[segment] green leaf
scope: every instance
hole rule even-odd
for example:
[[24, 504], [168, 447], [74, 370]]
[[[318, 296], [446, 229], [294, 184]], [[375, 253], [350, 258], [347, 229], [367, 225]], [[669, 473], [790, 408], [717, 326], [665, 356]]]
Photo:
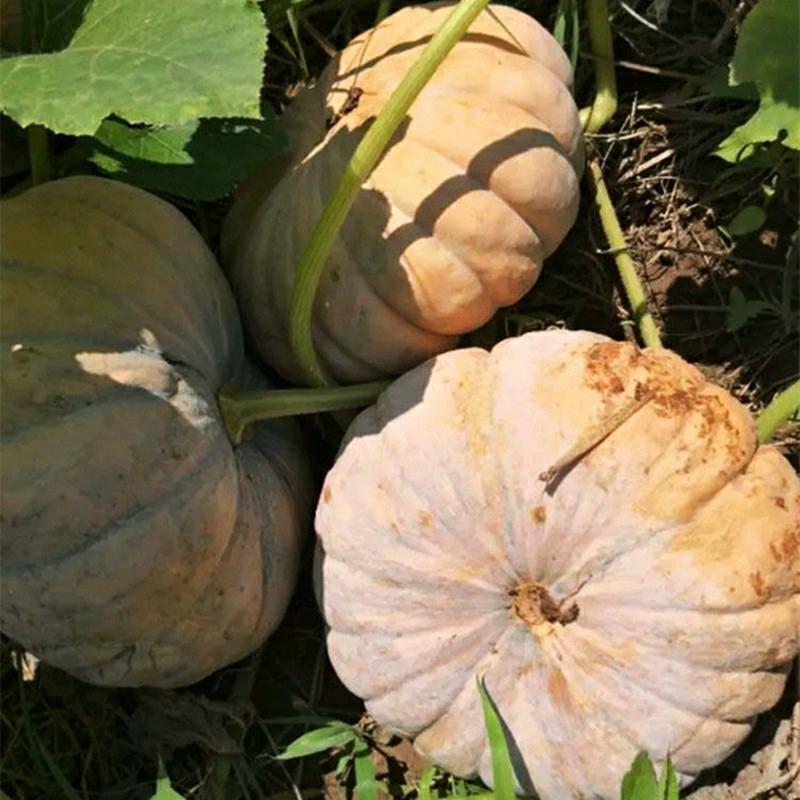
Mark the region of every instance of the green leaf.
[[735, 286], [730, 289], [728, 304], [728, 312], [726, 322], [726, 331], [731, 333], [737, 331], [742, 328], [751, 320], [770, 307], [770, 304], [764, 301], [756, 300], [748, 300], [739, 287]]
[[659, 800], [659, 788], [653, 765], [647, 753], [641, 752], [635, 758], [630, 769], [623, 778], [621, 789], [621, 800]]
[[376, 779], [376, 772], [369, 745], [362, 740], [354, 752], [355, 774], [355, 781], [354, 792], [355, 800], [377, 800], [378, 783]]
[[432, 766], [429, 766], [424, 768], [420, 775], [418, 787], [418, 794], [419, 800], [433, 800], [431, 791], [436, 772], [436, 768]]
[[95, 135], [90, 159], [110, 176], [144, 188], [186, 198], [204, 201], [212, 200], [225, 196], [262, 161], [276, 157], [285, 150], [288, 141], [273, 113], [269, 112], [265, 120], [229, 119], [206, 119], [172, 127], [156, 128], [136, 128], [115, 120], [105, 120]]
[[577, 0], [559, 0], [553, 31], [553, 36], [565, 51], [567, 50], [567, 39], [570, 39], [568, 52], [573, 72], [576, 68], [580, 47], [580, 29], [579, 6]]
[[721, 143], [715, 153], [732, 163], [748, 156], [754, 144], [782, 139], [783, 144], [794, 149], [800, 149], [800, 50], [797, 45], [797, 33], [800, 28], [800, 4], [795, 0], [761, 0], [744, 20], [731, 66], [730, 83], [734, 85], [750, 82], [756, 83], [760, 98], [760, 105], [755, 114]]
[[180, 125], [200, 117], [260, 117], [259, 102], [266, 34], [263, 18], [256, 4], [246, 0], [194, 0], [190, 3], [167, 0], [93, 0], [67, 48], [55, 53], [17, 56], [0, 60], [0, 108], [24, 127], [36, 122], [60, 133], [93, 134], [105, 117], [114, 114], [130, 122], [160, 125]]
[[494, 704], [487, 691], [483, 679], [477, 681], [484, 718], [484, 722], [490, 747], [493, 787], [495, 800], [515, 800], [515, 785], [513, 768], [510, 758], [508, 746], [500, 717]]
[[767, 216], [766, 211], [759, 206], [749, 205], [741, 209], [726, 226], [728, 233], [733, 236], [745, 236], [759, 230], [765, 223]]
[[282, 753], [276, 756], [277, 759], [282, 760], [297, 758], [326, 751], [330, 749], [343, 746], [357, 739], [358, 735], [353, 727], [344, 723], [333, 723], [321, 728], [308, 732], [290, 743]]
[[669, 756], [667, 756], [662, 768], [658, 784], [658, 800], [678, 800], [679, 796], [679, 786], [676, 772]]
[[171, 782], [167, 774], [163, 763], [159, 762], [159, 766], [158, 777], [156, 783], [155, 791], [149, 800], [187, 800], [184, 796], [175, 791], [172, 787]]

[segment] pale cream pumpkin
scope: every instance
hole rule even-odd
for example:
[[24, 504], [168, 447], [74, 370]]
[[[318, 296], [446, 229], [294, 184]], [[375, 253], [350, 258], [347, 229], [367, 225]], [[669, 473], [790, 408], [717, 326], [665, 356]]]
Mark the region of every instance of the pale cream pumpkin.
[[281, 620], [294, 585], [303, 531], [311, 505], [311, 482], [298, 434], [289, 423], [257, 425], [249, 442], [233, 447], [220, 420], [216, 394], [223, 385], [265, 386], [264, 379], [245, 366], [238, 315], [224, 276], [198, 233], [174, 207], [138, 189], [96, 177], [74, 177], [41, 185], [2, 205], [2, 393], [0, 397], [2, 539], [0, 624], [4, 633], [44, 660], [88, 681], [108, 685], [174, 686], [190, 683], [256, 649]]
[[354, 422], [323, 490], [315, 521], [322, 549], [321, 588], [330, 656], [337, 673], [383, 727], [414, 737], [416, 749], [455, 774], [492, 778], [475, 677], [482, 677], [509, 729], [519, 785], [546, 800], [618, 797], [621, 778], [639, 749], [661, 761], [669, 751], [683, 782], [725, 758], [751, 730], [755, 718], [781, 696], [791, 659], [800, 651], [800, 481], [778, 449], [757, 445], [751, 416], [729, 393], [706, 382], [700, 372], [667, 350], [643, 350], [587, 332], [550, 331], [503, 341], [491, 353], [469, 348], [440, 356], [401, 377]]
[[[316, 300], [313, 333], [318, 355], [333, 375], [346, 383], [397, 374], [455, 344], [456, 337], [485, 323], [500, 306], [512, 305], [534, 285], [545, 257], [557, 247], [575, 220], [579, 198], [579, 178], [583, 168], [581, 128], [570, 90], [572, 75], [567, 57], [549, 33], [526, 13], [495, 4], [490, 13], [483, 13], [444, 61], [411, 108], [408, 119], [365, 184], [335, 242]], [[227, 221], [223, 238], [223, 264], [230, 275], [248, 333], [261, 356], [290, 379], [301, 377], [286, 337], [295, 270], [316, 221], [361, 137], [455, 3], [447, 2], [404, 8], [352, 41], [325, 70], [316, 85], [300, 94], [283, 118], [294, 148], [281, 168], [271, 167], [248, 181]]]

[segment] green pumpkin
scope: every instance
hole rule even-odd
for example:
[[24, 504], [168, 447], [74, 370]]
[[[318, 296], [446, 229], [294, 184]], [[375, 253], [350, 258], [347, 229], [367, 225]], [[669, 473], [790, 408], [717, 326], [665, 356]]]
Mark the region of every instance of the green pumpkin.
[[143, 191], [98, 177], [74, 177], [41, 185], [2, 205], [2, 464], [2, 597], [0, 623], [3, 632], [42, 659], [92, 683], [174, 687], [192, 682], [256, 649], [282, 620], [295, 580], [302, 534], [311, 508], [311, 481], [296, 430], [288, 422], [259, 424], [245, 443], [233, 446], [221, 421], [216, 395], [223, 385], [262, 388], [267, 382], [246, 363], [234, 299], [213, 256], [194, 228], [174, 207]]

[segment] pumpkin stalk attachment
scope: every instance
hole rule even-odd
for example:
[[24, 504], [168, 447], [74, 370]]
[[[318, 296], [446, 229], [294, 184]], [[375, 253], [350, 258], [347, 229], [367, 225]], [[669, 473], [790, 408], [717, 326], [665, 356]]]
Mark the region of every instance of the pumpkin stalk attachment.
[[226, 430], [233, 445], [240, 444], [249, 425], [264, 420], [297, 415], [358, 408], [371, 404], [390, 383], [381, 381], [344, 387], [328, 387], [309, 389], [258, 390], [243, 392], [237, 392], [225, 387], [219, 392], [218, 399], [219, 410]]
[[314, 349], [311, 326], [314, 301], [323, 270], [334, 241], [354, 202], [362, 184], [375, 166], [415, 100], [437, 68], [483, 9], [488, 5], [488, 0], [462, 0], [434, 35], [417, 60], [396, 88], [353, 154], [332, 195], [326, 204], [300, 260], [293, 292], [290, 320], [290, 342], [306, 380], [313, 386], [330, 386], [336, 384], [320, 364]]

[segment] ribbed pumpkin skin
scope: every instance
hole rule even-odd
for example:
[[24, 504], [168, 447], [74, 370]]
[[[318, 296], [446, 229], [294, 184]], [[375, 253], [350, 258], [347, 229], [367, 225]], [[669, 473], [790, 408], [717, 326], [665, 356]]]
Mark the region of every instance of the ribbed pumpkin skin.
[[286, 424], [258, 425], [253, 440], [233, 448], [217, 414], [216, 391], [231, 379], [262, 387], [266, 382], [245, 366], [236, 306], [222, 274], [199, 235], [174, 207], [140, 190], [96, 177], [74, 177], [42, 185], [2, 204], [2, 486], [2, 631], [42, 659], [90, 682], [109, 685], [186, 685], [257, 648], [280, 622], [293, 586], [311, 485], [295, 431]]
[[589, 332], [537, 332], [498, 344], [491, 353], [472, 348], [443, 355], [401, 377], [353, 423], [339, 457], [326, 479], [315, 522], [322, 548], [321, 589], [331, 663], [382, 726], [414, 737], [416, 748], [450, 771], [491, 781], [491, 769], [475, 680], [482, 675], [513, 737], [521, 788], [546, 800], [618, 799], [620, 782], [638, 749], [662, 760], [668, 751], [684, 782], [725, 758], [751, 730], [755, 716], [772, 706], [781, 695], [791, 660], [800, 651], [800, 480], [775, 448], [757, 445], [751, 417], [730, 394], [706, 382], [700, 372], [666, 350], [642, 350]]
[[[535, 284], [544, 258], [557, 247], [576, 218], [583, 161], [580, 124], [570, 90], [572, 75], [566, 55], [543, 27], [524, 13], [499, 5], [491, 6], [496, 19], [484, 12], [439, 68], [409, 111], [409, 119], [364, 185], [333, 247], [315, 303], [314, 334], [318, 355], [335, 377], [346, 382], [397, 374], [454, 345], [456, 336], [481, 326], [499, 307], [513, 304]], [[225, 225], [222, 262], [231, 276], [246, 328], [261, 356], [291, 380], [301, 377], [287, 342], [288, 318], [295, 269], [316, 221], [366, 129], [454, 5], [450, 2], [404, 8], [355, 39], [325, 70], [315, 87], [300, 94], [283, 118], [295, 148], [276, 186], [275, 168], [249, 179]], [[362, 92], [354, 108], [352, 98], [352, 89]]]

